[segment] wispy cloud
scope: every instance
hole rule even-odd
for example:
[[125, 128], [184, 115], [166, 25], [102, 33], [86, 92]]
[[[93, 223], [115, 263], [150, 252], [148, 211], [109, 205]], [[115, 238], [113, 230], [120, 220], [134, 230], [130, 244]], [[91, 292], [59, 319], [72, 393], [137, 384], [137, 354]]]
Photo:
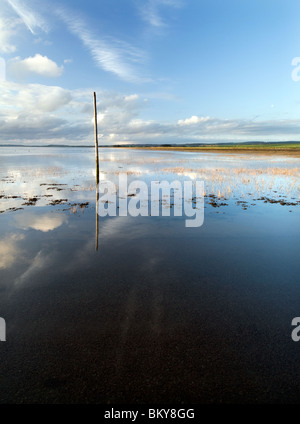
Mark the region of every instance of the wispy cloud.
[[16, 47], [11, 41], [12, 36], [15, 34], [17, 23], [16, 21], [11, 19], [7, 18], [0, 17], [0, 52], [7, 53], [11, 53], [15, 51]]
[[8, 0], [0, 0], [0, 53], [8, 54], [14, 52], [17, 48], [16, 49], [15, 39], [21, 26], [23, 23], [20, 18], [16, 14], [7, 1]]
[[147, 80], [139, 74], [136, 65], [142, 63], [145, 57], [144, 53], [139, 49], [123, 41], [115, 39], [112, 37], [103, 37], [100, 39], [95, 33], [88, 29], [84, 21], [73, 13], [65, 9], [61, 9], [57, 11], [58, 16], [63, 20], [70, 32], [77, 36], [90, 53], [94, 60], [97, 66], [106, 71], [117, 75], [119, 78], [128, 82], [143, 82]]
[[36, 34], [36, 31], [40, 29], [47, 33], [48, 27], [43, 17], [31, 8], [30, 8], [21, 1], [19, 0], [6, 0], [7, 2], [13, 9], [32, 34]]
[[153, 27], [159, 28], [167, 26], [167, 20], [163, 17], [162, 8], [167, 7], [178, 8], [182, 6], [182, 1], [178, 0], [148, 0], [139, 6], [141, 17], [145, 21]]

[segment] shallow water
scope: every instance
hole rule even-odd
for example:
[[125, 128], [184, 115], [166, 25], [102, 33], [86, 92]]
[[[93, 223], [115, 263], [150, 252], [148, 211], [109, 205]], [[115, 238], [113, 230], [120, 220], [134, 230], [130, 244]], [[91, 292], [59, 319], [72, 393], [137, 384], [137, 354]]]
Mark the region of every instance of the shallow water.
[[[292, 318], [300, 316], [299, 253], [300, 242], [299, 207], [299, 158], [279, 156], [229, 155], [210, 153], [161, 152], [108, 149], [100, 152], [101, 178], [118, 183], [118, 174], [126, 172], [130, 180], [204, 180], [206, 194], [203, 226], [196, 228], [185, 228], [184, 217], [171, 217], [98, 217], [98, 237], [96, 233], [94, 154], [93, 149], [33, 148], [26, 149], [0, 148], [0, 316], [6, 319], [8, 341], [0, 343], [0, 401], [21, 403], [40, 402], [156, 403], [171, 402], [298, 402], [300, 394], [300, 375], [298, 364], [300, 344], [292, 341]], [[98, 252], [94, 249], [98, 239]]]

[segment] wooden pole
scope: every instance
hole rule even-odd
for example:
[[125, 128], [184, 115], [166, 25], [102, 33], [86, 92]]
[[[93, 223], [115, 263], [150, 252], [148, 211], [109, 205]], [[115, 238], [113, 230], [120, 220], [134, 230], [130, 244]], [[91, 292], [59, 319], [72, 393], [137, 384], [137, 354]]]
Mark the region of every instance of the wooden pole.
[[98, 145], [98, 136], [97, 117], [97, 109], [96, 98], [96, 94], [94, 91], [93, 95], [94, 99], [94, 111], [95, 129], [95, 148], [96, 166], [96, 185], [100, 184], [99, 183], [99, 164]]

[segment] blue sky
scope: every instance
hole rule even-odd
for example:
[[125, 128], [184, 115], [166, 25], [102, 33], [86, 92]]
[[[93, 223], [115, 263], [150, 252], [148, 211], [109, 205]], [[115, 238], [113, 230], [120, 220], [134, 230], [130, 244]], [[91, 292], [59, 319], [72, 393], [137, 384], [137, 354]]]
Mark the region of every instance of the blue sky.
[[127, 143], [187, 143], [199, 142], [300, 140], [300, 4], [298, 0], [125, 0], [62, 0], [58, 1], [34, 0], [0, 0], [0, 143], [59, 144], [93, 144], [93, 130], [92, 92], [97, 91], [101, 144]]

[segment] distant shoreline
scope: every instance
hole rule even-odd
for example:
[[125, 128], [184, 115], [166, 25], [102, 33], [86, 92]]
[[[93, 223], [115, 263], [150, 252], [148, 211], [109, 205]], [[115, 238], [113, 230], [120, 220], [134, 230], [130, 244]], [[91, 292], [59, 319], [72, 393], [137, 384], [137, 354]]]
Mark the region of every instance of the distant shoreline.
[[117, 148], [128, 149], [148, 150], [159, 151], [192, 152], [225, 153], [229, 153], [259, 154], [257, 153], [266, 154], [276, 154], [293, 155], [300, 158], [300, 144], [295, 146], [284, 146], [280, 145], [272, 146], [266, 145], [230, 146], [210, 146], [194, 146], [196, 147], [188, 146], [124, 146], [120, 146]]
[[[213, 144], [203, 145], [205, 144], [197, 145], [174, 145], [170, 144], [160, 145], [103, 145], [99, 144], [99, 149], [113, 148], [118, 149], [129, 149], [142, 150], [163, 151], [188, 152], [228, 153], [229, 154], [233, 153], [256, 154], [277, 154], [290, 155], [300, 157], [300, 142], [258, 142], [254, 143], [235, 143]], [[6, 144], [4, 145], [0, 145], [0, 147], [15, 148], [27, 148], [27, 149], [44, 147], [49, 148], [94, 148], [94, 145], [43, 145], [45, 146], [39, 145], [36, 146], [32, 145], [10, 145]]]

